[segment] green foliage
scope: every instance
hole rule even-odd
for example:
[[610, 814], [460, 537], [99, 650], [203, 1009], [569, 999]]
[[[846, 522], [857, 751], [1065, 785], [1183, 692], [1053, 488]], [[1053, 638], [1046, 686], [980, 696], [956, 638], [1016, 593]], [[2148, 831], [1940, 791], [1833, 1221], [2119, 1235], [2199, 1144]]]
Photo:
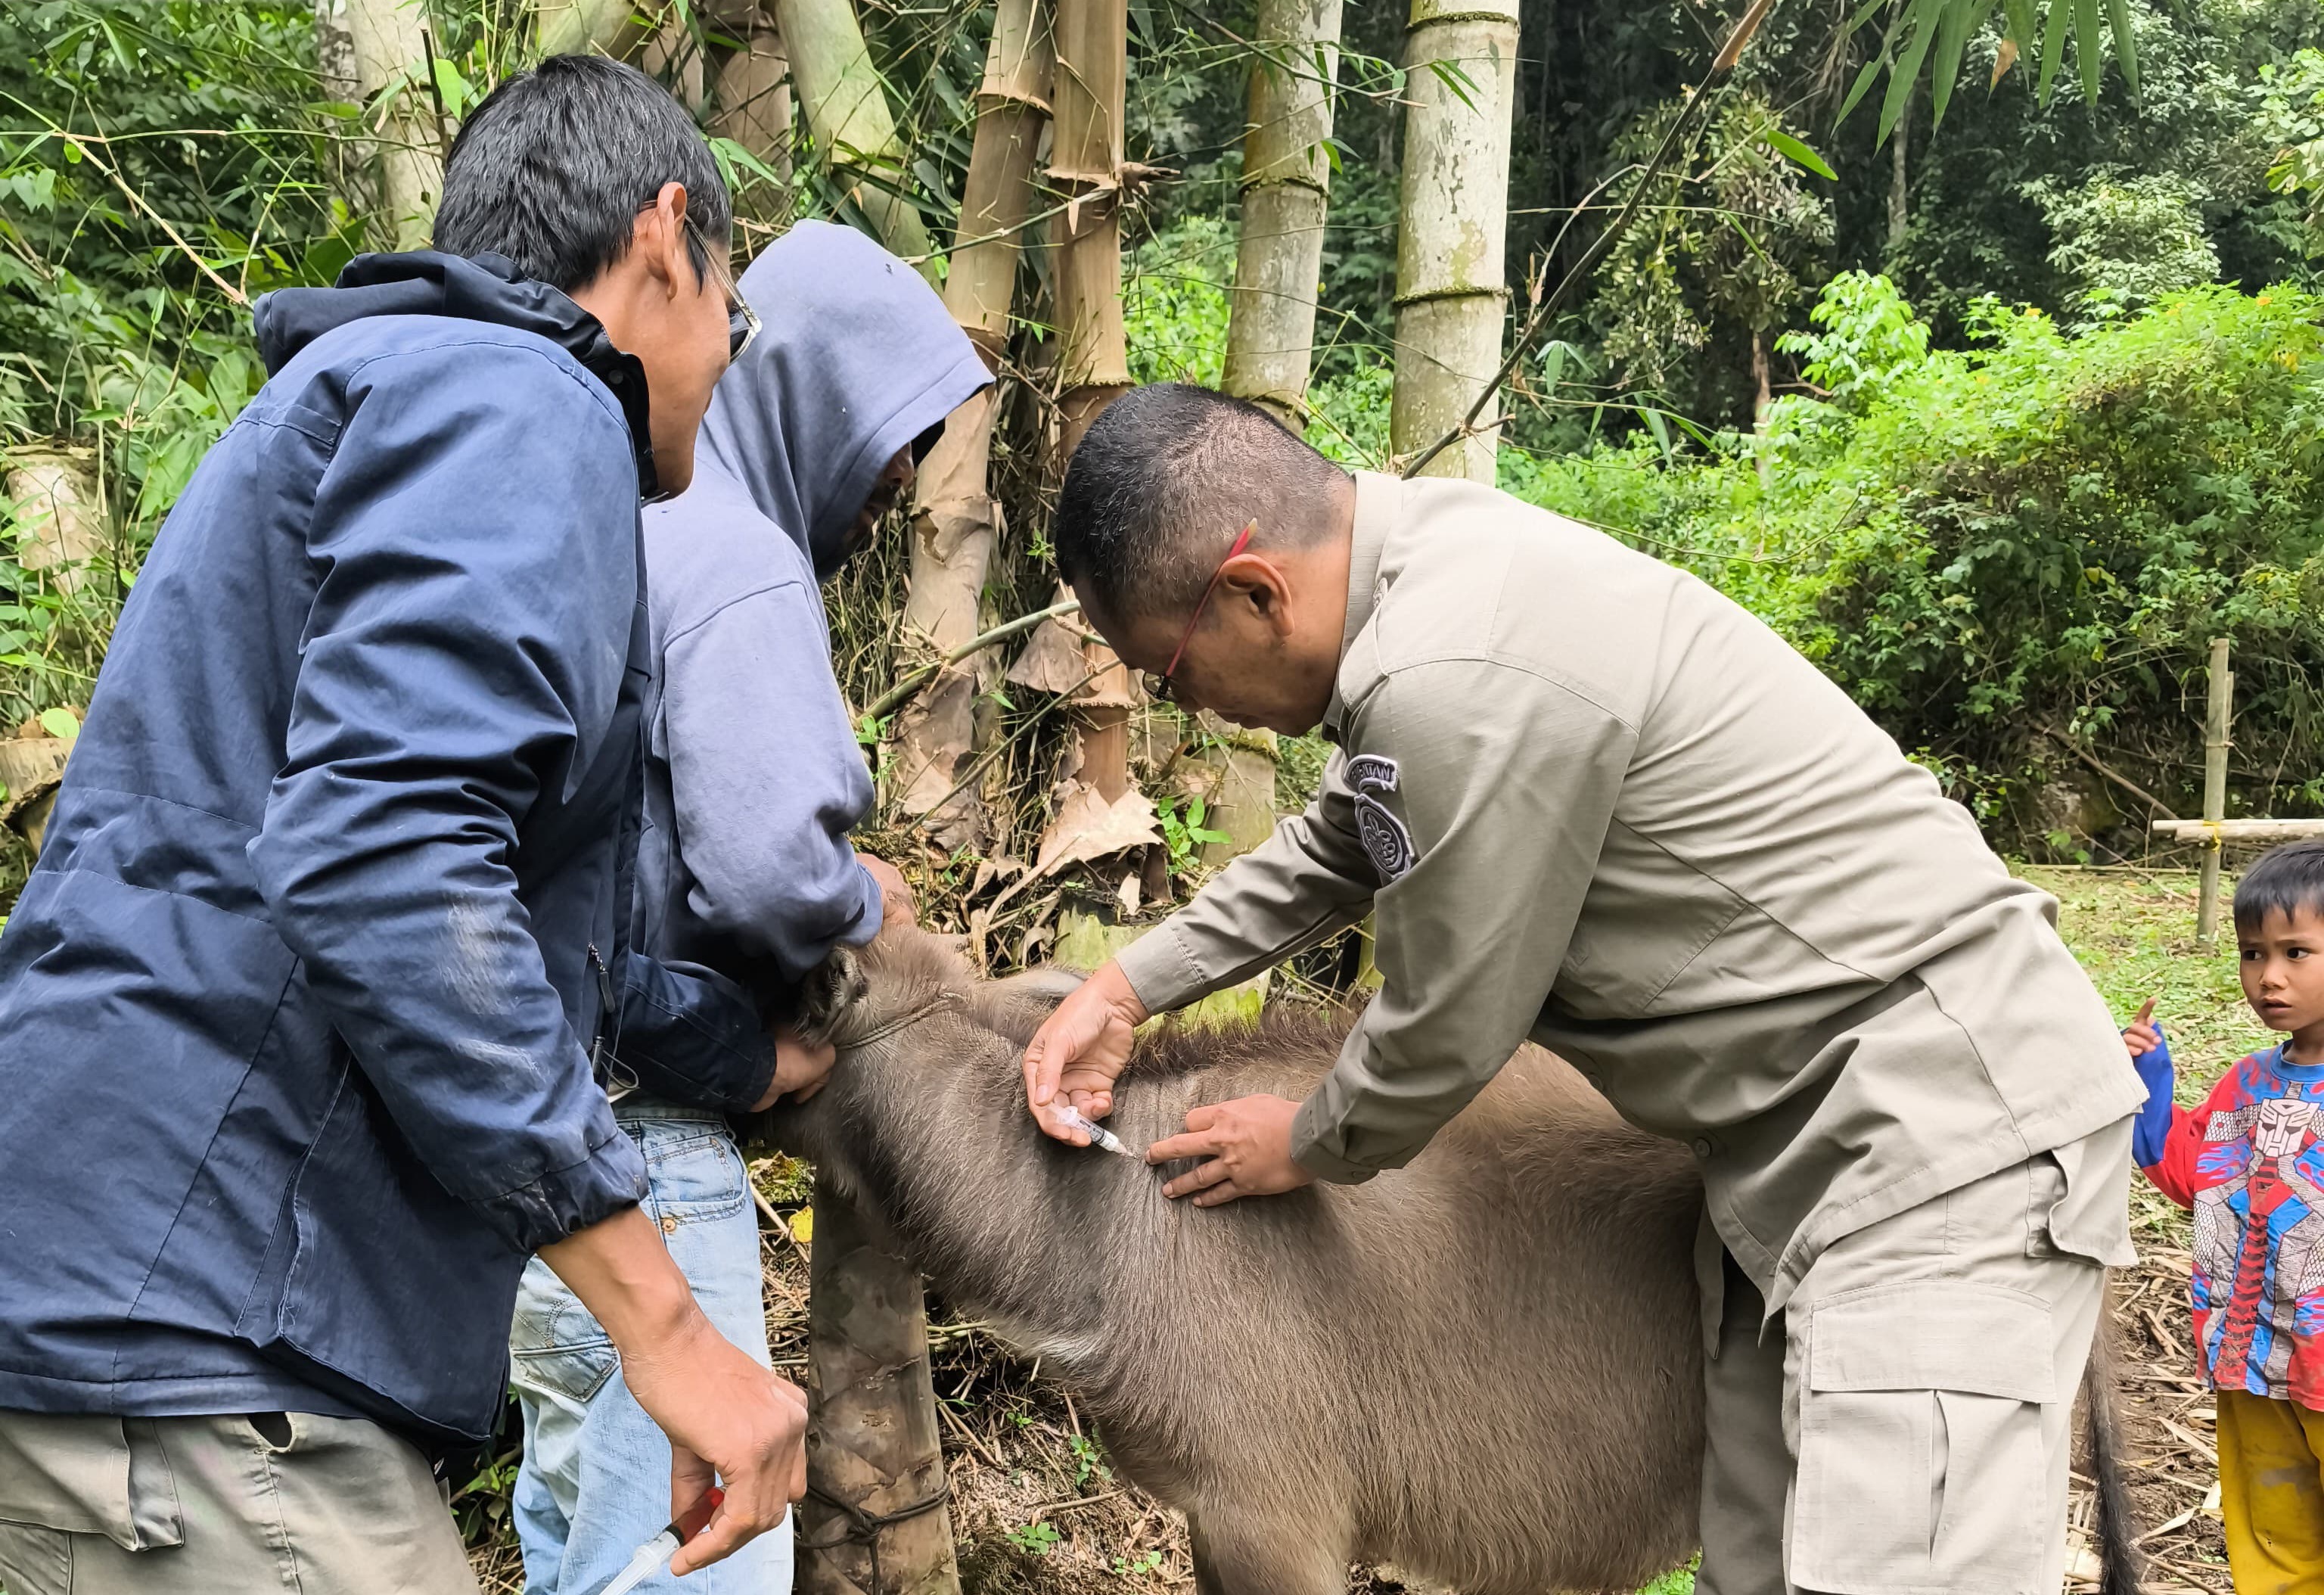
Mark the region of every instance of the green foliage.
[[[1715, 319], [1762, 335], [1808, 288], [1803, 278], [1820, 278], [1819, 256], [1833, 237], [1830, 205], [1805, 187], [1800, 156], [1821, 160], [1783, 127], [1772, 106], [1748, 91], [1726, 97], [1685, 152], [1672, 198], [1646, 215], [1618, 242], [1599, 270], [1593, 318], [1600, 328], [1600, 347], [1632, 390], [1668, 392], [1686, 356], [1709, 346]], [[1615, 159], [1641, 165], [1664, 140], [1681, 106], [1672, 100], [1650, 111], [1613, 150]], [[1627, 201], [1641, 179], [1636, 175], [1613, 189], [1608, 203]], [[1780, 149], [1774, 139], [1782, 139], [1799, 153]]]
[[1221, 379], [1228, 322], [1227, 287], [1233, 276], [1235, 244], [1231, 232], [1215, 217], [1195, 216], [1142, 244], [1131, 254], [1123, 286], [1123, 318], [1133, 379], [1139, 383], [1183, 382], [1215, 386]]
[[2219, 266], [2218, 253], [2207, 233], [2201, 213], [2202, 193], [2192, 180], [2173, 173], [2153, 173], [2126, 176], [2099, 173], [2071, 192], [2043, 180], [2027, 185], [2027, 193], [2042, 207], [2055, 239], [2048, 262], [2070, 286], [2066, 304], [2086, 322], [2110, 318], [2151, 306], [2164, 297], [2216, 281]]
[[2057, 763], [2067, 742], [2095, 747], [2167, 798], [2185, 802], [2199, 767], [2200, 671], [2209, 637], [2231, 636], [2237, 650], [2237, 792], [2253, 810], [2284, 814], [2324, 803], [2324, 727], [2315, 683], [2324, 661], [2323, 300], [2284, 288], [2252, 296], [2209, 287], [2071, 336], [2048, 317], [1986, 301], [1974, 309], [1972, 350], [1914, 353], [1923, 338], [1884, 280], [1845, 277], [1826, 294], [1814, 333], [1792, 339], [1810, 380], [1831, 385], [1840, 401], [1779, 401], [1759, 447], [1737, 438], [1667, 467], [1639, 447], [1510, 464], [1503, 483], [1536, 501], [1611, 528], [1699, 572], [1770, 621], [1964, 795], [2006, 812], [2015, 775]]
[[1044, 1519], [1006, 1530], [1006, 1538], [1015, 1548], [1037, 1556], [1046, 1556], [1062, 1541], [1062, 1536], [1054, 1525]]
[[1178, 800], [1166, 798], [1157, 802], [1157, 810], [1173, 871], [1181, 871], [1190, 864], [1201, 846], [1231, 841], [1229, 834], [1204, 825], [1208, 807], [1199, 797], [1185, 799], [1183, 807]]

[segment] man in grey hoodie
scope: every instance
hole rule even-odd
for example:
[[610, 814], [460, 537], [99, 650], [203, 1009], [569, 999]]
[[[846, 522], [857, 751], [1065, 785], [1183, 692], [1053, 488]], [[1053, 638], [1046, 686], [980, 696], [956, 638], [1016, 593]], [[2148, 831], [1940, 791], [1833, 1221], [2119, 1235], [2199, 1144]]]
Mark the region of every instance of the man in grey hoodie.
[[[862, 945], [911, 899], [899, 875], [853, 851], [847, 834], [871, 807], [874, 789], [834, 676], [818, 585], [876, 530], [950, 411], [991, 381], [979, 355], [927, 284], [903, 263], [853, 229], [806, 220], [765, 250], [739, 282], [764, 329], [720, 381], [700, 433], [693, 485], [645, 514], [647, 597], [656, 678], [646, 690], [645, 816], [634, 875], [632, 938], [637, 948], [682, 970], [698, 965], [740, 982], [773, 1006], [837, 945]], [[626, 1388], [613, 1347], [582, 1305], [537, 1258], [523, 1277], [511, 1344], [527, 1443], [513, 1499], [529, 1595], [593, 1595], [667, 1519], [670, 1448]], [[818, 1086], [832, 1059], [780, 1033], [762, 1049], [741, 1040], [725, 1079], [696, 1086], [694, 1102], [633, 1090], [616, 1100], [614, 1116], [644, 1153], [651, 1188], [644, 1205], [717, 1329], [767, 1362], [756, 1214], [728, 1117]], [[679, 1583], [660, 1572], [638, 1588], [692, 1595], [780, 1595], [789, 1588], [792, 1552], [787, 1526]], [[647, 1070], [665, 1092], [685, 1083]]]

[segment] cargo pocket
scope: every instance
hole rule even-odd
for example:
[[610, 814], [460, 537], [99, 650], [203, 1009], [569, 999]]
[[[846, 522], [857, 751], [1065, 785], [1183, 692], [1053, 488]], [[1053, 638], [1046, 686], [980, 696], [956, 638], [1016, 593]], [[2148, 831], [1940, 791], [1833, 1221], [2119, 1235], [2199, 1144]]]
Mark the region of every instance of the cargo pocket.
[[1832, 1299], [1812, 1309], [1800, 1394], [1799, 1459], [1789, 1573], [1797, 1589], [1857, 1595], [1925, 1590], [1958, 1595], [2034, 1595], [2043, 1560], [2049, 1491], [2042, 1433], [2042, 1406], [2055, 1397], [2049, 1308], [2037, 1297], [1951, 1278], [1875, 1288]]

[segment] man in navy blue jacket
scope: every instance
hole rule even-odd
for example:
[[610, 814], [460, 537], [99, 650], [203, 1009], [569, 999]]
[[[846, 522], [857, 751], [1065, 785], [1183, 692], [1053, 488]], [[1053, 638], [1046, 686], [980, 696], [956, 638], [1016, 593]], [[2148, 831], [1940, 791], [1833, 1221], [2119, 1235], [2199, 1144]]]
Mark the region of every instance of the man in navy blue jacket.
[[486, 1436], [503, 1400], [511, 1304], [528, 1253], [538, 1250], [607, 1330], [632, 1393], [672, 1440], [675, 1507], [722, 1480], [726, 1498], [677, 1570], [715, 1560], [779, 1521], [804, 1488], [803, 1400], [710, 1326], [644, 1213], [641, 1157], [613, 1120], [591, 1052], [618, 1041], [625, 1065], [744, 1103], [765, 1095], [776, 1064], [738, 990], [624, 951], [647, 649], [638, 502], [687, 484], [696, 427], [746, 319], [724, 264], [731, 221], [722, 180], [689, 117], [646, 78], [609, 62], [562, 57], [507, 82], [468, 118], [448, 163], [434, 252], [357, 259], [333, 290], [285, 290], [260, 302], [257, 332], [272, 379], [207, 458], [159, 536], [120, 623], [33, 873], [0, 941], [0, 1582], [14, 1595], [307, 1588], [344, 1595], [474, 1588], [425, 1457]]

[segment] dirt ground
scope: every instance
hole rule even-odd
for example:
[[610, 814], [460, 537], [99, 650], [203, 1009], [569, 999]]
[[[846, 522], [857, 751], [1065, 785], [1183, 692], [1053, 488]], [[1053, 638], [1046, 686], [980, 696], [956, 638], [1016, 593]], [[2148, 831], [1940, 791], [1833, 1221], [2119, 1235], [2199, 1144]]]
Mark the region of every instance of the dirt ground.
[[[932, 1300], [931, 1362], [945, 1428], [963, 1583], [969, 1595], [1157, 1595], [1192, 1587], [1184, 1522], [1118, 1480], [1063, 1393], [988, 1337]], [[2217, 1509], [2212, 1397], [2199, 1381], [2185, 1304], [2189, 1230], [2184, 1215], [2143, 1185], [2133, 1191], [2132, 1215], [2141, 1261], [2116, 1278], [2114, 1294], [2131, 1458], [2152, 1590], [2228, 1593]], [[2194, 879], [2190, 872], [2031, 869], [2023, 871], [2061, 899], [2061, 928], [2116, 1011], [2126, 1015], [2151, 993], [2182, 1069], [2181, 1100], [2195, 1101], [2225, 1067], [2264, 1037], [2239, 1000], [2231, 949], [2198, 958], [2194, 940]], [[806, 1364], [806, 1248], [789, 1231], [807, 1197], [806, 1170], [781, 1158], [752, 1168], [773, 1218], [762, 1224], [770, 1330], [779, 1367], [798, 1378]], [[515, 1595], [522, 1585], [503, 1505], [512, 1452], [457, 1499], [488, 1595]], [[1405, 1587], [1362, 1570], [1351, 1570], [1356, 1595], [1388, 1595]], [[1683, 1569], [1651, 1587], [1651, 1595], [1687, 1595], [1693, 1580]], [[2089, 1522], [2089, 1490], [2078, 1483], [2074, 1524]]]

